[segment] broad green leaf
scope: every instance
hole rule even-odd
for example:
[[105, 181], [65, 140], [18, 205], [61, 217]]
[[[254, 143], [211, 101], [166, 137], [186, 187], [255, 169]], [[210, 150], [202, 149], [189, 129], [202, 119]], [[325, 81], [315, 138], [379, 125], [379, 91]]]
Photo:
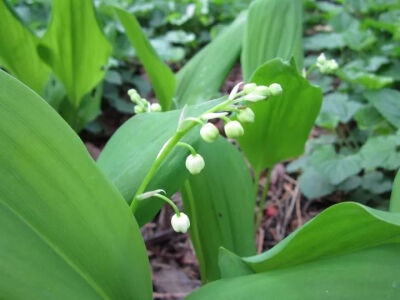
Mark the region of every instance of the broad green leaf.
[[380, 89], [393, 83], [393, 78], [386, 76], [381, 76], [355, 68], [349, 67], [345, 67], [338, 70], [337, 75], [343, 80], [350, 83], [360, 85], [368, 89]]
[[[399, 275], [400, 259], [398, 255], [400, 248], [400, 214], [389, 213], [372, 209], [356, 203], [349, 202], [336, 205], [329, 208], [297, 230], [269, 251], [259, 255], [241, 259], [256, 275], [239, 276], [232, 279], [220, 280], [209, 284], [193, 294], [187, 299], [199, 299], [212, 295], [214, 299], [265, 299], [266, 293], [273, 299], [380, 299], [384, 298], [397, 299], [400, 294], [400, 286]], [[221, 268], [239, 275], [245, 274], [250, 271], [238, 263], [237, 258], [231, 256], [225, 260], [228, 264], [221, 263]]]
[[100, 115], [101, 111], [101, 104], [103, 88], [103, 82], [100, 82], [98, 86], [95, 88], [93, 93], [87, 94], [83, 97], [78, 110], [71, 104], [65, 96], [64, 99], [60, 104], [58, 110], [59, 113], [70, 126], [77, 132], [81, 131], [86, 125], [95, 119]]
[[392, 170], [396, 169], [400, 167], [400, 154], [396, 150], [398, 142], [398, 137], [392, 135], [388, 136], [384, 136], [370, 137], [365, 144], [361, 147], [360, 151], [360, 155], [362, 159], [362, 164], [363, 168], [369, 169], [381, 167], [387, 169]]
[[279, 57], [289, 61], [293, 56], [300, 70], [303, 64], [302, 33], [302, 1], [292, 0], [256, 0], [250, 5], [248, 13], [243, 41], [243, 48], [241, 56], [241, 61], [244, 80], [249, 80], [251, 76], [259, 66], [272, 59]]
[[346, 30], [343, 34], [343, 38], [347, 46], [351, 49], [355, 51], [364, 51], [371, 48], [371, 47], [377, 40], [377, 39], [373, 33], [369, 30], [363, 30], [358, 28], [358, 25], [353, 25], [350, 29]]
[[316, 121], [316, 125], [325, 128], [333, 130], [340, 122], [345, 123], [349, 122], [353, 116], [362, 106], [360, 103], [353, 101], [349, 100], [347, 94], [337, 93], [331, 93], [324, 97], [322, 107], [319, 115]]
[[[106, 145], [98, 159], [98, 165], [106, 175], [116, 186], [129, 204], [141, 182], [144, 178], [162, 147], [173, 134], [177, 128], [179, 118], [181, 111], [174, 111], [159, 113], [147, 113], [136, 115], [121, 126], [111, 138]], [[185, 161], [188, 151], [180, 147], [172, 151], [158, 170], [147, 189], [149, 191], [158, 189], [162, 189], [166, 191], [168, 195], [174, 194], [181, 186], [188, 175], [185, 165]], [[135, 215], [140, 227], [154, 217], [164, 203], [161, 199], [151, 198], [140, 202], [139, 207]], [[217, 103], [216, 101], [211, 101], [195, 107], [190, 107], [187, 112], [186, 117], [199, 115]], [[194, 128], [184, 139], [187, 143], [192, 144], [195, 148], [197, 142], [200, 138], [198, 128]]]
[[394, 180], [392, 192], [390, 200], [390, 211], [400, 213], [400, 172], [397, 172], [397, 174]]
[[28, 88], [3, 72], [0, 72], [0, 181], [2, 185], [0, 192], [0, 279], [0, 293], [3, 299], [152, 299], [152, 289], [149, 264], [141, 234], [135, 221], [122, 197], [96, 166], [80, 139], [51, 107]]
[[240, 146], [254, 168], [259, 171], [267, 167], [272, 167], [275, 163], [300, 155], [304, 150], [304, 146], [321, 106], [322, 100], [322, 94], [320, 89], [312, 85], [298, 73], [296, 69], [278, 59], [274, 59], [261, 66], [255, 73], [251, 81], [257, 84], [268, 85], [272, 83], [279, 83], [282, 87], [283, 91], [282, 95], [270, 98], [266, 101], [257, 102], [250, 106], [255, 111], [255, 122], [250, 124], [243, 124], [245, 135], [239, 139]]
[[43, 94], [45, 86], [49, 78], [49, 70], [45, 63], [42, 62], [36, 50], [39, 40], [21, 21], [11, 7], [10, 8], [5, 0], [0, 0], [0, 65], [20, 80], [26, 84], [38, 93]]
[[373, 172], [369, 172], [364, 175], [362, 179], [362, 185], [363, 189], [368, 191], [372, 193], [373, 194], [379, 194], [387, 192], [390, 192], [392, 189], [392, 182], [390, 178], [384, 177], [384, 175], [382, 172], [374, 171]]
[[335, 186], [330, 183], [328, 178], [319, 172], [314, 169], [315, 168], [307, 167], [304, 172], [299, 178], [299, 186], [301, 191], [306, 197], [310, 199], [314, 199], [322, 197], [331, 194], [335, 190]]
[[189, 177], [183, 187], [182, 193], [185, 211], [191, 220], [190, 234], [199, 262], [201, 275], [203, 282], [213, 281], [220, 278], [220, 273], [218, 265], [218, 251], [221, 246], [243, 256], [255, 254], [254, 231], [254, 217], [255, 199], [251, 175], [243, 157], [238, 150], [223, 138], [219, 138], [215, 143], [209, 144], [202, 142], [197, 151], [205, 158], [205, 168], [200, 174]]
[[399, 253], [400, 249], [400, 245], [382, 246], [369, 249], [359, 253], [353, 253], [346, 255], [296, 266], [289, 269], [279, 269], [268, 272], [221, 280], [207, 284], [184, 299], [191, 300], [213, 299], [217, 300], [226, 299], [245, 300], [250, 299], [254, 300], [275, 299], [295, 300], [302, 299], [314, 300], [327, 299], [333, 300], [340, 299], [364, 299], [368, 300], [385, 299], [398, 299], [400, 295], [399, 287], [400, 265]]
[[355, 114], [354, 117], [357, 123], [357, 126], [362, 130], [374, 130], [386, 123], [384, 119], [380, 113], [371, 105], [367, 105], [358, 110]]
[[176, 103], [176, 107], [182, 107], [186, 104], [194, 104], [206, 101], [213, 97], [217, 96], [220, 89], [236, 61], [239, 55], [244, 29], [244, 25], [246, 18], [246, 13], [242, 12], [232, 24], [221, 33], [209, 44], [194, 56], [176, 75], [177, 82]]
[[280, 268], [286, 268], [303, 263], [346, 254], [381, 245], [387, 245], [393, 243], [400, 244], [400, 215], [381, 211], [370, 208], [354, 202], [348, 202], [335, 205], [325, 210], [316, 217], [294, 232], [272, 249], [262, 254], [255, 256], [242, 259], [256, 272], [265, 272], [269, 270]]
[[38, 47], [39, 55], [51, 68], [53, 72], [63, 84], [66, 90], [69, 99], [74, 107], [78, 108], [83, 96], [91, 91], [101, 80], [105, 74], [104, 68], [111, 53], [111, 47], [100, 28], [96, 16], [92, 0], [54, 0], [53, 3], [51, 23], [40, 43]]
[[323, 174], [328, 180], [331, 185], [336, 185], [342, 182], [348, 178], [359, 173], [362, 170], [360, 157], [357, 155], [347, 155], [337, 154], [333, 145], [324, 145], [315, 150], [309, 159], [309, 164], [315, 168], [315, 170]]
[[384, 89], [376, 91], [369, 91], [365, 93], [365, 96], [370, 103], [374, 106], [387, 121], [398, 128], [400, 128], [400, 92], [396, 90], [392, 89]]
[[146, 71], [154, 88], [155, 93], [164, 110], [168, 110], [171, 105], [175, 90], [175, 78], [173, 73], [170, 69], [160, 58], [144, 34], [135, 16], [124, 10], [125, 9], [115, 8], [117, 15], [125, 29], [126, 33]]

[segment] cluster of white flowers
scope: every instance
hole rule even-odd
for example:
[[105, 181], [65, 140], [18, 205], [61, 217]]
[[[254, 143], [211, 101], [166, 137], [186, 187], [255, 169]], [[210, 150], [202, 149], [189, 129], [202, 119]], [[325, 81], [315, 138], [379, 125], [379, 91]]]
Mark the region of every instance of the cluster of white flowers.
[[137, 114], [145, 112], [161, 112], [162, 108], [160, 104], [158, 103], [151, 103], [145, 99], [140, 96], [138, 92], [134, 89], [128, 89], [128, 94], [132, 102], [135, 104], [134, 111]]
[[321, 53], [317, 59], [316, 65], [322, 74], [331, 74], [338, 69], [339, 66], [338, 66], [337, 62], [333, 59], [328, 60], [325, 55], [324, 53]]
[[[215, 119], [221, 119], [225, 122], [224, 127], [224, 131], [227, 137], [232, 139], [236, 139], [244, 135], [244, 129], [241, 123], [252, 123], [255, 119], [255, 114], [251, 108], [245, 105], [249, 102], [253, 103], [265, 100], [273, 96], [279, 96], [282, 92], [282, 88], [279, 84], [275, 83], [268, 86], [249, 83], [244, 85], [242, 91], [239, 91], [241, 83], [234, 87], [226, 102], [219, 106], [223, 112], [208, 112], [203, 114], [198, 118], [191, 117], [187, 118], [182, 117], [182, 123], [185, 121], [194, 121], [202, 124], [200, 131], [200, 135], [203, 140], [208, 143], [214, 143], [218, 138], [220, 133], [218, 128], [208, 120]], [[151, 191], [149, 195], [155, 195], [169, 203], [174, 208], [175, 212], [171, 220], [172, 228], [177, 232], [186, 233], [190, 225], [190, 221], [187, 215], [179, 211], [175, 204], [169, 199], [163, 195], [161, 196]], [[205, 168], [205, 162], [203, 157], [195, 151], [195, 149], [190, 145], [179, 141], [176, 145], [185, 147], [190, 150], [191, 154], [187, 156], [185, 163], [187, 169], [193, 176], [198, 174]], [[147, 111], [161, 111], [161, 106], [153, 108], [154, 103], [151, 105], [134, 90], [129, 90], [128, 93], [132, 101], [137, 104], [134, 109], [136, 113]], [[170, 138], [164, 145], [158, 155], [157, 160], [170, 143]], [[226, 116], [231, 114], [230, 118]], [[184, 109], [182, 114], [184, 116]]]

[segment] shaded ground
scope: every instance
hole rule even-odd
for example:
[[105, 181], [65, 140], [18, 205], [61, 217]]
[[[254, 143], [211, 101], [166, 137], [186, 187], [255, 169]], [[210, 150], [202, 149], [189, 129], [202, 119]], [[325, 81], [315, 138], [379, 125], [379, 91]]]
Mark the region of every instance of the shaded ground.
[[[165, 206], [152, 222], [145, 225], [141, 230], [147, 247], [153, 274], [154, 295], [155, 299], [181, 299], [201, 285], [198, 264], [193, 247], [187, 234], [178, 234], [171, 229], [170, 220], [173, 213], [169, 206]], [[256, 234], [256, 250], [260, 253], [271, 248], [289, 234], [327, 207], [341, 201], [339, 197], [335, 196], [317, 200], [309, 201], [302, 196], [295, 178], [286, 173], [284, 164], [278, 164], [272, 172], [270, 188], [268, 194], [260, 230]], [[101, 133], [94, 134], [85, 130], [81, 135], [90, 153], [96, 159], [109, 138], [130, 116], [118, 112], [106, 103], [102, 107], [103, 113], [98, 121], [104, 129]], [[229, 93], [235, 84], [242, 80], [240, 66], [235, 66], [221, 90], [224, 93]], [[266, 180], [264, 176], [260, 179], [259, 193], [259, 199]], [[181, 206], [180, 195], [175, 195], [173, 200]], [[314, 129], [311, 138], [321, 134], [318, 129]]]

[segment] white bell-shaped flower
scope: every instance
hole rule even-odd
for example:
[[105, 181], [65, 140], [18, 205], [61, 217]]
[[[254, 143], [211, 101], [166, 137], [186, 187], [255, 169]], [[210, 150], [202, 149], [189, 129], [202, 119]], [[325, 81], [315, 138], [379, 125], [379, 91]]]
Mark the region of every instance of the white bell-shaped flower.
[[195, 175], [200, 173], [203, 169], [205, 165], [205, 163], [203, 157], [199, 154], [195, 154], [197, 155], [190, 154], [187, 158], [185, 163], [186, 167], [191, 174]]
[[171, 224], [174, 231], [182, 233], [186, 233], [190, 226], [190, 221], [187, 215], [182, 212], [180, 212], [180, 215], [174, 214], [172, 218], [171, 219]]
[[211, 123], [207, 123], [203, 125], [200, 131], [200, 134], [203, 140], [209, 143], [215, 142], [219, 135], [219, 131], [216, 126]]
[[224, 127], [224, 130], [227, 136], [228, 137], [234, 139], [240, 137], [244, 135], [244, 130], [240, 122], [236, 121], [231, 121], [227, 123], [226, 123]]
[[152, 103], [150, 107], [151, 112], [161, 112], [162, 110], [162, 108], [160, 104], [158, 103]]
[[282, 93], [282, 89], [281, 85], [277, 83], [274, 83], [270, 85], [269, 88], [271, 95], [274, 96], [280, 95]]
[[241, 110], [237, 116], [238, 120], [241, 122], [246, 123], [250, 123], [254, 122], [255, 116], [254, 111], [247, 107], [245, 109]]

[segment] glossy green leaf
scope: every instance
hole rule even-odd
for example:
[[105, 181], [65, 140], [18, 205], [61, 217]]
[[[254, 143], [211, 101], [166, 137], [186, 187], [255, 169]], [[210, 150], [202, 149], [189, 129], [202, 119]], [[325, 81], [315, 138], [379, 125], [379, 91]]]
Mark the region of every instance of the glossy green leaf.
[[320, 89], [312, 85], [298, 73], [296, 69], [279, 59], [275, 59], [268, 62], [259, 68], [254, 75], [251, 81], [257, 84], [268, 85], [272, 83], [279, 83], [283, 89], [282, 95], [270, 98], [266, 101], [257, 102], [250, 106], [255, 111], [255, 122], [251, 123], [243, 124], [245, 135], [239, 139], [240, 146], [254, 168], [258, 171], [271, 166], [280, 161], [300, 155], [304, 150], [304, 146], [321, 106], [322, 100], [322, 93]]
[[376, 91], [369, 91], [365, 93], [365, 96], [370, 103], [376, 108], [387, 121], [398, 128], [400, 128], [400, 92], [396, 90], [392, 89], [384, 89]]
[[209, 144], [202, 142], [197, 151], [203, 156], [206, 163], [203, 171], [198, 175], [190, 176], [184, 185], [182, 192], [185, 210], [191, 221], [190, 234], [199, 262], [201, 275], [203, 282], [213, 281], [220, 278], [220, 273], [218, 265], [218, 250], [222, 246], [242, 256], [255, 255], [254, 230], [254, 217], [255, 199], [251, 175], [241, 153], [225, 139], [219, 138], [215, 143]]
[[278, 57], [289, 61], [293, 56], [300, 70], [303, 64], [302, 33], [302, 1], [292, 0], [256, 0], [250, 5], [246, 23], [243, 41], [243, 48], [241, 56], [241, 61], [244, 80], [249, 80], [251, 76], [258, 67], [264, 63], [274, 58]]
[[20, 80], [26, 84], [38, 93], [43, 94], [45, 86], [49, 78], [49, 70], [45, 63], [42, 62], [36, 50], [39, 40], [21, 21], [11, 7], [10, 8], [5, 0], [0, 0], [0, 65]]
[[392, 192], [390, 200], [390, 211], [400, 213], [400, 172], [397, 172], [397, 174], [394, 180]]
[[299, 229], [294, 232], [272, 249], [262, 254], [255, 256], [242, 259], [256, 272], [264, 272], [279, 268], [287, 268], [296, 265], [317, 260], [338, 256], [376, 246], [394, 243], [400, 243], [399, 232], [400, 234], [400, 215], [381, 211], [370, 208], [354, 202], [348, 202], [335, 205], [327, 209]]
[[217, 96], [220, 89], [236, 61], [239, 55], [244, 29], [244, 25], [246, 18], [246, 13], [241, 13], [231, 25], [227, 28], [214, 40], [199, 52], [178, 72], [176, 77], [177, 81], [176, 102], [176, 107], [182, 107], [186, 104], [193, 104], [203, 102]]
[[135, 16], [124, 10], [116, 7], [116, 12], [121, 22], [125, 29], [126, 33], [146, 71], [154, 88], [155, 93], [164, 110], [168, 110], [171, 105], [175, 90], [175, 78], [173, 73], [169, 67], [165, 65], [144, 34]]
[[78, 1], [70, 0], [53, 0], [52, 17], [50, 25], [46, 33], [42, 39], [38, 47], [39, 55], [51, 68], [53, 72], [63, 84], [70, 100], [74, 107], [78, 108], [83, 96], [91, 91], [101, 80], [105, 74], [104, 68], [111, 53], [111, 47], [100, 28], [96, 16], [92, 0], [82, 0]]
[[185, 299], [190, 300], [214, 299], [218, 300], [225, 299], [245, 300], [250, 299], [254, 300], [275, 299], [295, 300], [302, 299], [314, 300], [327, 299], [331, 300], [342, 299], [364, 299], [368, 300], [383, 299], [398, 299], [400, 295], [399, 281], [400, 271], [400, 261], [399, 254], [400, 248], [398, 244], [391, 246], [382, 246], [342, 256], [300, 265], [287, 269], [280, 269], [262, 273], [222, 280], [210, 283], [191, 294]]
[[[220, 280], [209, 284], [194, 293], [187, 299], [201, 299], [211, 295], [213, 299], [265, 299], [266, 293], [273, 299], [397, 299], [400, 295], [400, 258], [398, 254], [400, 250], [400, 215], [376, 210], [354, 203], [349, 202], [336, 205], [329, 208], [297, 230], [269, 251], [259, 255], [241, 259], [257, 274], [237, 277], [232, 279]], [[235, 274], [242, 275], [250, 272], [243, 265], [239, 264], [236, 257], [230, 255], [230, 259], [226, 259], [227, 265], [221, 264], [222, 269], [226, 268]]]
[[0, 181], [2, 185], [0, 192], [0, 279], [0, 294], [3, 299], [152, 299], [152, 289], [149, 264], [142, 237], [137, 225], [121, 195], [98, 169], [79, 138], [52, 108], [28, 88], [4, 72], [0, 72]]
[[[108, 177], [116, 186], [128, 203], [130, 203], [138, 187], [150, 168], [161, 148], [174, 133], [178, 125], [179, 116], [181, 112], [177, 110], [173, 111], [160, 113], [147, 113], [136, 115], [121, 126], [111, 138], [106, 145], [98, 159], [98, 165]], [[188, 154], [188, 150], [178, 147], [171, 152], [154, 176], [147, 190], [163, 189], [170, 195], [174, 194], [181, 186], [189, 173], [187, 171], [185, 167], [185, 159]], [[161, 199], [151, 198], [141, 202], [135, 215], [139, 225], [143, 225], [154, 217], [164, 203]], [[189, 108], [187, 112], [186, 116], [197, 116], [218, 102], [212, 101], [198, 106]], [[195, 148], [197, 142], [200, 138], [198, 128], [194, 128], [184, 139], [187, 143], [192, 144]]]

